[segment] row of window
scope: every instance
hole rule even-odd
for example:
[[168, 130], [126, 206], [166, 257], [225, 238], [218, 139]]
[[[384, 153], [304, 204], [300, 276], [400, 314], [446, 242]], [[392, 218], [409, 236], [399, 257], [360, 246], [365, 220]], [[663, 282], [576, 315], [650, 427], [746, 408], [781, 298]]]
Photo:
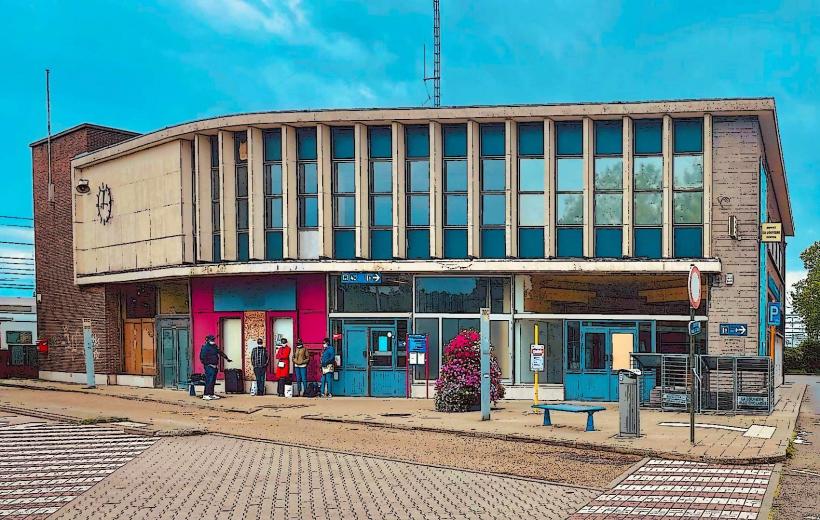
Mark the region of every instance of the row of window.
[[[354, 127], [332, 127], [331, 131], [333, 258], [352, 259], [356, 257], [356, 195], [358, 182], [368, 182], [367, 221], [360, 224], [369, 228], [369, 258], [390, 259], [393, 255], [393, 138], [390, 126], [367, 126], [367, 179], [356, 179]], [[703, 227], [703, 119], [674, 119], [672, 137], [672, 250], [674, 257], [702, 257]], [[624, 220], [623, 129], [622, 121], [594, 121], [592, 203], [593, 257], [622, 257]], [[634, 257], [661, 258], [664, 207], [662, 119], [634, 121], [632, 188]], [[580, 120], [555, 124], [555, 220], [557, 257], [584, 257], [584, 131]], [[547, 223], [544, 125], [540, 122], [517, 124], [518, 177], [517, 186], [519, 258], [545, 258], [545, 227]], [[480, 258], [505, 258], [505, 229], [507, 209], [506, 125], [493, 123], [479, 125], [480, 225]], [[442, 163], [443, 257], [465, 259], [468, 255], [468, 207], [467, 124], [442, 125]], [[430, 150], [428, 125], [404, 126], [407, 258], [430, 259]], [[276, 129], [264, 132], [265, 258], [273, 260], [283, 258], [282, 133]], [[318, 230], [318, 176], [316, 127], [303, 127], [296, 129], [298, 226], [300, 232]], [[248, 192], [247, 133], [235, 133], [237, 247], [239, 261], [248, 259]], [[218, 142], [213, 136], [211, 168], [214, 260], [219, 261], [220, 240]]]

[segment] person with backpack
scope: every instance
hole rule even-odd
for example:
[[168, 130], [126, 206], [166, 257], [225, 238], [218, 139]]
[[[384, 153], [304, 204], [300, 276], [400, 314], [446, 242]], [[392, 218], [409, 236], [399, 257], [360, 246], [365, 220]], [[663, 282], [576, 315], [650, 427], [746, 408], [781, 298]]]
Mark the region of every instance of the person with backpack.
[[203, 400], [212, 400], [221, 398], [214, 394], [214, 389], [218, 371], [218, 366], [220, 358], [224, 359], [228, 362], [232, 362], [216, 344], [214, 335], [208, 335], [200, 351], [200, 360], [204, 366], [205, 376], [205, 387]]
[[264, 345], [262, 338], [258, 338], [256, 347], [254, 347], [251, 353], [251, 360], [256, 380], [256, 396], [265, 396], [265, 384], [266, 372], [270, 361], [270, 357]]
[[295, 385], [293, 393], [294, 397], [299, 395], [304, 396], [306, 391], [307, 383], [307, 369], [310, 358], [310, 353], [305, 347], [301, 339], [297, 339], [293, 357], [293, 362], [295, 370]]
[[274, 372], [277, 379], [277, 394], [281, 397], [285, 397], [285, 385], [290, 376], [290, 347], [286, 338], [281, 338], [280, 347], [276, 350], [275, 359], [276, 363], [275, 372]]
[[332, 397], [331, 390], [331, 386], [335, 364], [335, 350], [329, 338], [325, 338], [323, 341], [323, 350], [320, 361], [322, 372], [322, 382], [320, 390], [320, 395], [328, 398]]

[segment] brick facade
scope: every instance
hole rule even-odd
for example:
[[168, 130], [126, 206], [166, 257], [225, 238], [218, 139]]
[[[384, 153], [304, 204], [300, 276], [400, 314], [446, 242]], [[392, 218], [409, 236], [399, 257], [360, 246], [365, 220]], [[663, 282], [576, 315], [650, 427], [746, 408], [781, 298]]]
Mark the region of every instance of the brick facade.
[[[759, 324], [758, 318], [759, 308], [760, 251], [758, 237], [760, 205], [759, 186], [759, 163], [763, 154], [760, 130], [757, 119], [753, 117], [715, 117], [713, 125], [712, 240], [712, 253], [722, 261], [722, 271], [720, 283], [711, 288], [708, 332], [709, 350], [710, 354], [741, 355], [758, 355]], [[719, 336], [719, 323], [743, 323], [748, 325], [748, 335], [744, 337]], [[738, 239], [729, 237], [728, 221], [733, 214], [738, 220]], [[728, 287], [725, 282], [727, 273], [734, 275], [734, 284]]]
[[41, 356], [40, 369], [44, 371], [73, 372], [84, 372], [82, 319], [90, 319], [96, 343], [95, 358], [95, 372], [105, 374], [117, 373], [121, 366], [119, 300], [115, 291], [100, 286], [82, 288], [75, 285], [73, 277], [72, 200], [74, 191], [71, 180], [71, 161], [76, 155], [112, 145], [136, 135], [130, 132], [90, 125], [81, 125], [56, 135], [52, 139], [52, 176], [54, 187], [54, 201], [48, 202], [47, 175], [48, 155], [46, 142], [42, 140], [32, 144], [34, 221], [34, 239], [36, 254], [36, 287], [41, 299], [38, 303], [38, 337], [49, 339], [49, 354]]

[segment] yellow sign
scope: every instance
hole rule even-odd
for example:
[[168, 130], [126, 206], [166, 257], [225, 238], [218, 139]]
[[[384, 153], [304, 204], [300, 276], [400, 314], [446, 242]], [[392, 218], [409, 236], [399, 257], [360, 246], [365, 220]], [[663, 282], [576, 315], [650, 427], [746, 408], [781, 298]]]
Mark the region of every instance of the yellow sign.
[[761, 242], [782, 242], [782, 223], [762, 223], [761, 226]]

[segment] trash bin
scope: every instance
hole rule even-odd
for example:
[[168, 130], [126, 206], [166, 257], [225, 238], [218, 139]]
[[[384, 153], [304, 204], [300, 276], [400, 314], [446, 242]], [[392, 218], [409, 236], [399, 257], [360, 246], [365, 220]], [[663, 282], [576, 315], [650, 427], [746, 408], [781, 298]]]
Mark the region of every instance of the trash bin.
[[640, 428], [639, 411], [640, 399], [638, 382], [641, 374], [640, 370], [633, 370], [623, 369], [619, 371], [619, 393], [620, 437], [635, 438], [640, 436]]

